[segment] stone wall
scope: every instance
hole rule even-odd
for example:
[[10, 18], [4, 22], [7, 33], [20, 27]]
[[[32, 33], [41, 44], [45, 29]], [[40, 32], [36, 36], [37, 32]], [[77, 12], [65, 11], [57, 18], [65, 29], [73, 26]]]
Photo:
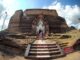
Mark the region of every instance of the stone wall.
[[20, 27], [19, 29], [20, 25], [20, 20], [22, 20], [23, 11], [21, 10], [17, 10], [11, 18], [9, 23], [8, 30], [10, 32], [19, 32], [20, 31]]
[[28, 9], [23, 12], [28, 15], [28, 14], [31, 15], [29, 14], [34, 15], [32, 14], [36, 15], [40, 14], [47, 15], [58, 16], [57, 12], [56, 11], [56, 10], [43, 9]]
[[40, 14], [44, 14], [43, 15], [45, 19], [48, 23], [49, 27], [49, 32], [52, 33], [62, 33], [67, 31], [68, 27], [65, 21], [65, 19], [59, 16], [58, 15], [56, 11], [57, 10], [40, 9], [27, 9], [29, 10], [25, 10], [24, 12], [21, 10], [16, 11], [14, 15], [11, 17], [10, 22], [8, 27], [8, 31], [11, 32], [16, 32], [27, 33], [31, 33], [32, 31], [32, 21], [36, 19], [35, 18]]

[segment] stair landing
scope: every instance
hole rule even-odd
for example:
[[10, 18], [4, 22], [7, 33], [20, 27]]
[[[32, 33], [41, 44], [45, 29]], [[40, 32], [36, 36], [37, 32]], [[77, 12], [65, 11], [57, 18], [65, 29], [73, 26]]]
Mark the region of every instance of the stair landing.
[[32, 44], [55, 44], [57, 42], [54, 41], [52, 42], [48, 40], [37, 40]]

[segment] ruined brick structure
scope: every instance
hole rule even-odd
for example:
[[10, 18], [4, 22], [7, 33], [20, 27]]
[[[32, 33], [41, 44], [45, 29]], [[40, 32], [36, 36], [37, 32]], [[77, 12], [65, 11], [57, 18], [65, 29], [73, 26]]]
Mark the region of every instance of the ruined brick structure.
[[65, 19], [59, 16], [58, 15], [56, 11], [56, 10], [42, 9], [28, 9], [24, 11], [20, 10], [17, 10], [11, 18], [9, 23], [8, 30], [10, 32], [14, 32], [27, 33], [32, 33], [33, 29], [32, 31], [33, 20], [34, 21], [38, 20], [36, 19], [38, 15], [42, 14], [44, 18], [45, 21], [47, 22], [48, 28], [45, 29], [48, 30], [49, 33], [62, 33], [67, 31], [68, 27], [65, 21]]

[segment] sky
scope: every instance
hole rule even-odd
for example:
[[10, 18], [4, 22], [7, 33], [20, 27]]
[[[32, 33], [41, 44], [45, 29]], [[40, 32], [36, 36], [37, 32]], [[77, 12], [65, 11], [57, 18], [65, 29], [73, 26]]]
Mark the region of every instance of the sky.
[[7, 12], [7, 17], [5, 21], [5, 23], [3, 29], [6, 29], [7, 28], [11, 17], [15, 12], [17, 10], [23, 10], [24, 11], [26, 9], [32, 9], [36, 8], [43, 9], [55, 9], [57, 11], [58, 15], [64, 18], [65, 18], [66, 22], [68, 25], [69, 26], [73, 26], [78, 29], [80, 29], [80, 0], [0, 0], [0, 31], [2, 28], [3, 22], [6, 15], [5, 12]]

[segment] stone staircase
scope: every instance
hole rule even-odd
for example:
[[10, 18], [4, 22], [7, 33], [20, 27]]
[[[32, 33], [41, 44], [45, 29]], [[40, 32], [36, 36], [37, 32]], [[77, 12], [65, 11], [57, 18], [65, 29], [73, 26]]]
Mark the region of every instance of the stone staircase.
[[25, 54], [26, 59], [27, 58], [34, 59], [46, 59], [57, 58], [63, 56], [64, 56], [64, 52], [63, 51], [60, 47], [56, 42], [51, 43], [51, 42], [44, 40], [36, 40], [32, 45], [31, 43], [31, 47], [29, 44], [29, 48], [27, 47]]

